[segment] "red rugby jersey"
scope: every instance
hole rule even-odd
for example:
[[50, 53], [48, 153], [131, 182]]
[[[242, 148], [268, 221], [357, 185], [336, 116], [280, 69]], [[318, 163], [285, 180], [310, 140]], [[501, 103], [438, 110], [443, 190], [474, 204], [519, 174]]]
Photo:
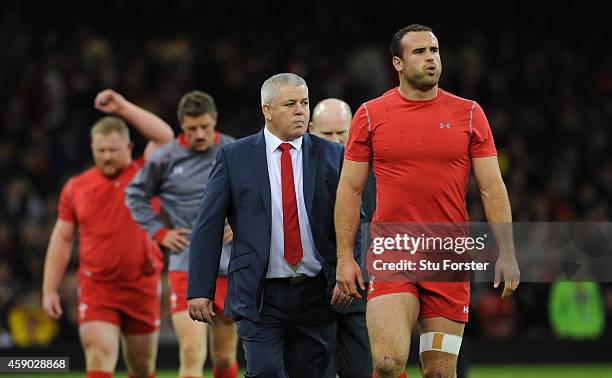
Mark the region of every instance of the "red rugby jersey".
[[469, 220], [465, 201], [472, 158], [495, 156], [497, 153], [489, 124], [482, 109], [476, 102], [458, 97], [440, 89], [433, 100], [415, 101], [404, 98], [397, 87], [380, 97], [364, 103], [357, 111], [351, 125], [345, 158], [349, 160], [361, 162], [372, 162], [377, 184], [376, 210], [372, 222], [465, 222]]
[[163, 258], [159, 247], [143, 229], [132, 219], [131, 214], [125, 204], [125, 189], [142, 165], [142, 160], [138, 160], [129, 165], [118, 175], [112, 178], [104, 176], [97, 167], [91, 168], [79, 175], [73, 177], [63, 186], [58, 206], [58, 217], [63, 220], [77, 223], [79, 231], [79, 273], [94, 280], [131, 282], [136, 281], [144, 275], [161, 270], [163, 263]]

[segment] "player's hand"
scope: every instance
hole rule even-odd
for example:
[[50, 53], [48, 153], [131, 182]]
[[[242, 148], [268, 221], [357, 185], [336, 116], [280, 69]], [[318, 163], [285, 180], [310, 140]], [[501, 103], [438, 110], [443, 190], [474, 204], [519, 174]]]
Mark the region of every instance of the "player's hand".
[[96, 97], [94, 102], [95, 108], [103, 112], [107, 113], [116, 114], [120, 112], [125, 106], [128, 102], [123, 96], [111, 89], [107, 89], [98, 93]]
[[178, 228], [174, 229], [170, 229], [166, 234], [161, 244], [172, 252], [175, 253], [179, 252], [185, 249], [189, 246], [189, 241], [185, 236], [190, 234], [191, 230], [187, 228]]
[[342, 292], [339, 287], [337, 283], [334, 288], [331, 301], [331, 305], [338, 308], [342, 309], [349, 306], [353, 301], [353, 297], [343, 293]]
[[43, 308], [46, 313], [51, 317], [55, 319], [59, 319], [63, 313], [62, 306], [61, 306], [59, 294], [56, 292], [44, 292], [43, 295]]
[[231, 228], [228, 224], [226, 224], [224, 229], [223, 244], [230, 244], [233, 240], [233, 232]]
[[337, 264], [336, 279], [337, 286], [343, 294], [348, 295], [354, 298], [361, 299], [362, 297], [358, 291], [355, 283], [358, 282], [361, 289], [365, 291], [365, 283], [360, 268], [353, 258], [350, 258], [345, 260], [338, 260]]
[[188, 300], [188, 311], [191, 318], [193, 320], [210, 324], [212, 324], [212, 321], [215, 316], [213, 305], [213, 300], [206, 298], [193, 298]]
[[506, 301], [518, 286], [520, 281], [520, 273], [517, 261], [514, 255], [500, 255], [496, 261], [495, 270], [494, 288], [498, 288], [503, 277], [504, 289], [501, 296]]

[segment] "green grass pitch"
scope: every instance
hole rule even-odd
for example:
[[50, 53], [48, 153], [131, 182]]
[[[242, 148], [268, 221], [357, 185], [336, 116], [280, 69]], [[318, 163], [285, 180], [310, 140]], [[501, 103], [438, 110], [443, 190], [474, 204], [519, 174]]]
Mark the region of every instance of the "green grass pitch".
[[[606, 365], [560, 365], [483, 365], [471, 366], [469, 372], [469, 378], [488, 378], [492, 377], [501, 378], [570, 378], [595, 377], [612, 377], [612, 364]], [[23, 373], [19, 374], [7, 373], [0, 373], [0, 378], [23, 378], [27, 377], [44, 378], [81, 378], [85, 376], [84, 372], [72, 372], [68, 373], [55, 374], [47, 373]], [[177, 370], [161, 370], [157, 372], [157, 378], [177, 378]], [[418, 367], [413, 366], [409, 366], [407, 370], [408, 378], [421, 377]], [[119, 372], [114, 375], [115, 378], [127, 378], [126, 372]], [[204, 378], [213, 378], [212, 371], [205, 371]], [[239, 377], [243, 375], [243, 371], [240, 371]]]

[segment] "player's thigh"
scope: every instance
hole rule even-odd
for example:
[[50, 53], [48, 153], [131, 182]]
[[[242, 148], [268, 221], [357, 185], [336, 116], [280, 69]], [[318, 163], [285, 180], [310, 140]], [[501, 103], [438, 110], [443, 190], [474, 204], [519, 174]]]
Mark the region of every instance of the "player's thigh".
[[[435, 337], [435, 343], [440, 344], [444, 342], [445, 335], [452, 335], [462, 337], [464, 332], [465, 323], [456, 321], [442, 317], [433, 317], [429, 318], [423, 318], [419, 319], [420, 335], [427, 333], [435, 333], [442, 334]], [[457, 359], [458, 355], [446, 352], [433, 350], [421, 352], [420, 357], [424, 372], [433, 370], [440, 372], [454, 373], [456, 369]]]
[[180, 347], [184, 349], [192, 350], [196, 353], [205, 353], [206, 349], [206, 345], [208, 325], [205, 323], [195, 321], [191, 319], [187, 311], [181, 311], [173, 314], [171, 318], [179, 343]]
[[406, 292], [395, 293], [382, 295], [370, 299], [367, 304], [366, 311], [366, 318], [372, 353], [373, 358], [375, 362], [386, 357], [390, 357], [394, 360], [399, 362], [407, 360], [410, 343], [410, 337], [412, 329], [418, 317], [420, 307], [418, 298], [412, 293]]
[[159, 331], [152, 331], [154, 332], [139, 334], [123, 334], [121, 338], [124, 359], [130, 372], [134, 372], [138, 375], [147, 375], [151, 373], [155, 370], [155, 364], [157, 353]]
[[79, 324], [79, 336], [84, 349], [88, 369], [94, 369], [98, 368], [104, 371], [110, 371], [114, 370], [118, 355], [119, 349], [120, 328], [115, 324], [104, 321], [89, 321]]

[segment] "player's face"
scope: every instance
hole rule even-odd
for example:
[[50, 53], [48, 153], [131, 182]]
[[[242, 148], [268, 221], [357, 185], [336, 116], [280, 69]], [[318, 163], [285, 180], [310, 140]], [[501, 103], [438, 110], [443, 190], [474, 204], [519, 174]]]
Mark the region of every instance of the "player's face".
[[340, 144], [346, 146], [348, 133], [348, 129], [350, 122], [344, 114], [340, 112], [322, 112], [313, 117], [313, 121], [311, 125], [311, 133], [332, 142], [335, 142]]
[[437, 85], [442, 71], [442, 67], [438, 41], [434, 34], [430, 32], [422, 31], [424, 32], [409, 32], [405, 34], [401, 41], [401, 45], [403, 49], [403, 56], [399, 64], [395, 64], [396, 70], [400, 71], [400, 75], [410, 84], [417, 89], [424, 91], [428, 90]]
[[266, 120], [271, 132], [283, 141], [288, 141], [296, 139], [304, 135], [306, 131], [310, 116], [308, 91], [305, 86], [280, 85], [277, 89], [276, 95], [271, 105], [265, 104], [262, 107]]
[[131, 163], [131, 157], [132, 145], [130, 141], [125, 139], [117, 132], [112, 132], [109, 134], [104, 134], [98, 133], [93, 136], [91, 146], [95, 163], [99, 170], [107, 177], [112, 177], [118, 174]]
[[205, 113], [196, 117], [184, 116], [181, 125], [185, 138], [193, 150], [203, 152], [209, 149], [214, 142], [215, 136], [215, 129], [217, 122], [216, 116], [209, 113]]

